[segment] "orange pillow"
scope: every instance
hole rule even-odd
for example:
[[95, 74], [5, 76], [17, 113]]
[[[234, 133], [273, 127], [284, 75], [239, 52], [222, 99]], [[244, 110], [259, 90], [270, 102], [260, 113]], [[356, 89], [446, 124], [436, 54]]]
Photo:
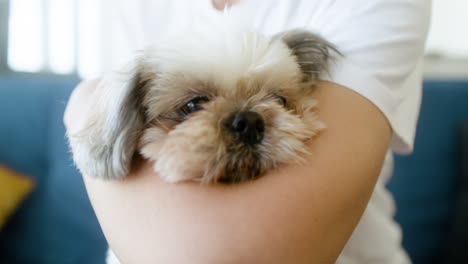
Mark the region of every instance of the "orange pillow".
[[24, 198], [31, 192], [33, 188], [33, 184], [32, 180], [16, 172], [5, 167], [0, 165], [0, 228], [6, 223], [7, 219], [15, 210]]

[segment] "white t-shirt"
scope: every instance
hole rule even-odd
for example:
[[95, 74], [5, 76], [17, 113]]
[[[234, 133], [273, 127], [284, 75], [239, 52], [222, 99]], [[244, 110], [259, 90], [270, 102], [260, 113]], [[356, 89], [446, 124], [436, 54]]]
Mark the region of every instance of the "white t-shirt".
[[[302, 28], [319, 34], [332, 43], [345, 55], [333, 65], [330, 75], [324, 78], [353, 90], [368, 99], [379, 108], [388, 120], [393, 130], [391, 150], [398, 153], [408, 153], [412, 151], [421, 97], [422, 75], [422, 55], [429, 25], [431, 0], [243, 0], [229, 9], [229, 15], [265, 34], [272, 35], [289, 29]], [[104, 0], [104, 12], [102, 61], [105, 70], [114, 69], [132, 57], [135, 52], [169, 32], [179, 30], [189, 26], [202, 16], [220, 16], [224, 13], [215, 10], [211, 0], [141, 0], [135, 1], [117, 0]], [[392, 153], [389, 151], [380, 177], [365, 213], [341, 255], [337, 263], [375, 263], [384, 264], [410, 263], [401, 247], [401, 230], [392, 219], [395, 210], [392, 198], [384, 186], [391, 174], [392, 166]]]

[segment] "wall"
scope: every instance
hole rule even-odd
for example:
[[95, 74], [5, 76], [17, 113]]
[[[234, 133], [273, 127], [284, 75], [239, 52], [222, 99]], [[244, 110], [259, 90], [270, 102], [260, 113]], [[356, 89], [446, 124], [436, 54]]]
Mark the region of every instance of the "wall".
[[432, 23], [427, 46], [427, 51], [431, 53], [436, 53], [451, 58], [459, 59], [462, 58], [468, 59], [468, 0], [433, 0], [433, 8]]

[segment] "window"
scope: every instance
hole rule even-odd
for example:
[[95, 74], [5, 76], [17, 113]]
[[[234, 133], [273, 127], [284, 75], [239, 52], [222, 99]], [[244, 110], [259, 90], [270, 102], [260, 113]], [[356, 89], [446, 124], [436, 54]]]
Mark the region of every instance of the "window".
[[468, 59], [468, 34], [466, 33], [468, 24], [468, 1], [464, 0], [459, 0], [441, 1], [433, 0], [433, 8], [432, 23], [427, 45], [427, 52], [434, 55], [452, 58], [463, 58]]
[[[95, 77], [101, 70], [99, 58], [101, 26], [100, 21], [102, 0], [0, 0], [0, 71], [64, 74], [77, 74], [83, 77]], [[426, 49], [427, 58], [426, 63], [426, 71], [432, 76], [437, 76], [437, 72], [444, 72], [444, 76], [461, 76], [468, 79], [468, 35], [465, 28], [468, 24], [468, 0], [438, 1], [434, 0], [432, 24]]]
[[0, 10], [4, 10], [0, 17], [7, 18], [7, 21], [0, 21], [1, 25], [5, 25], [0, 31], [2, 38], [0, 46], [0, 60], [3, 68], [15, 72], [43, 73], [64, 74], [74, 75], [78, 74], [84, 77], [91, 77], [100, 71], [98, 56], [99, 52], [99, 29], [100, 1], [90, 0], [0, 0]]
[[433, 6], [432, 23], [429, 35], [426, 49], [425, 72], [426, 79], [468, 79], [468, 34], [465, 33], [468, 22], [468, 1], [464, 0], [459, 0], [441, 1], [433, 0]]
[[0, 71], [5, 71], [7, 67], [7, 41], [8, 23], [7, 25], [8, 19], [8, 4], [7, 0], [0, 0]]

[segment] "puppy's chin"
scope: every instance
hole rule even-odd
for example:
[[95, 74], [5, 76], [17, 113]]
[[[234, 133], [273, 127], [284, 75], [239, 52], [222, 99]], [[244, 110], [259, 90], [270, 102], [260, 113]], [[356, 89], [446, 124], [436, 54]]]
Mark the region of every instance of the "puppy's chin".
[[252, 108], [264, 118], [266, 123], [265, 135], [261, 143], [251, 146], [236, 142], [222, 126], [222, 121], [216, 108], [203, 110], [192, 115], [186, 120], [168, 131], [159, 127], [154, 127], [146, 129], [140, 143], [140, 152], [147, 158], [154, 161], [154, 168], [167, 182], [174, 182], [190, 180], [200, 181], [204, 183], [237, 183], [257, 178], [266, 172], [286, 163], [303, 161], [303, 155], [307, 153], [306, 146], [307, 140], [313, 137], [324, 127], [317, 117], [314, 100], [304, 100], [303, 104], [293, 113], [273, 101], [260, 104]]

